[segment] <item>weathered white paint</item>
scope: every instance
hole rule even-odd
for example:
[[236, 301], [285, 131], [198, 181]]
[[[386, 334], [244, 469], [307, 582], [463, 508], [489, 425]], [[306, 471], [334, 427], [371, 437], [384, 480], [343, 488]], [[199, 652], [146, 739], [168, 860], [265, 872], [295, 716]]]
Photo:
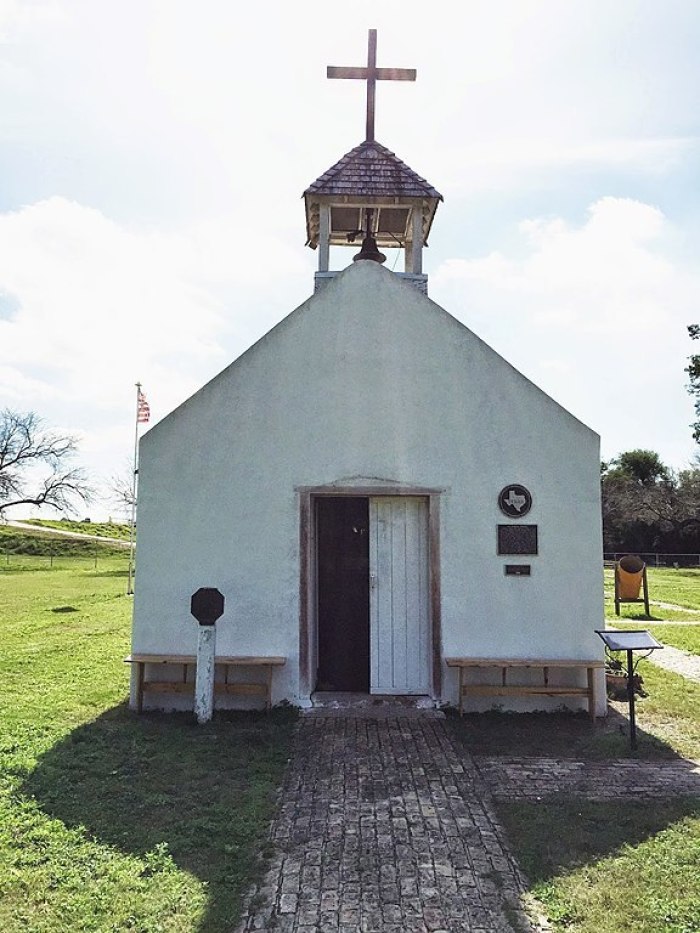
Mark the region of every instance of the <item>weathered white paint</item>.
[[197, 654], [194, 703], [194, 711], [198, 723], [202, 724], [211, 720], [213, 714], [214, 698], [216, 635], [216, 627], [212, 625], [198, 625]]
[[370, 499], [370, 692], [378, 694], [428, 694], [430, 690], [429, 663], [428, 549], [427, 544], [427, 503], [425, 499], [407, 496], [374, 498]]
[[[603, 607], [598, 438], [439, 306], [374, 262], [354, 262], [208, 384], [145, 435], [141, 441], [138, 550], [133, 642], [135, 652], [194, 652], [195, 630], [189, 615], [189, 595], [202, 585], [217, 586], [234, 605], [236, 622], [218, 633], [221, 654], [284, 654], [289, 661], [273, 678], [273, 701], [309, 702], [299, 685], [299, 487], [397, 484], [442, 489], [440, 516], [442, 655], [602, 658], [602, 644], [593, 631], [603, 623]], [[534, 505], [526, 520], [539, 526], [540, 555], [514, 562], [532, 564], [532, 577], [505, 577], [504, 564], [512, 560], [496, 555], [496, 524], [505, 520], [496, 505], [499, 489], [514, 481], [530, 488]], [[443, 667], [443, 702], [456, 702], [455, 673]]]

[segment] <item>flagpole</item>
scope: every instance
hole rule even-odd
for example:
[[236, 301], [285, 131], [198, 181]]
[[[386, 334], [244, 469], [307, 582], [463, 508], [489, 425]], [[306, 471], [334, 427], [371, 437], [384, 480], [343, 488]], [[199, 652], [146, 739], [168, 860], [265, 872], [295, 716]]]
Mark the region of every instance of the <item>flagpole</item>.
[[136, 399], [135, 432], [132, 479], [131, 502], [130, 533], [128, 579], [127, 595], [133, 595], [134, 591], [133, 586], [133, 567], [134, 561], [135, 527], [136, 494], [137, 486], [138, 462], [139, 408], [139, 403], [141, 392], [141, 385], [138, 381], [136, 384]]

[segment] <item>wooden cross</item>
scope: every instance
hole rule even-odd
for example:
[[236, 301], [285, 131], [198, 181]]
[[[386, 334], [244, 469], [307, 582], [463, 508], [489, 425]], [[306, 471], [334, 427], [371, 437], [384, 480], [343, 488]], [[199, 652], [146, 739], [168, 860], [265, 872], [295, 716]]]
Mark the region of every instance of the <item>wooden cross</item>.
[[374, 141], [375, 100], [376, 80], [393, 80], [416, 81], [416, 69], [382, 68], [376, 68], [376, 51], [377, 33], [376, 29], [370, 29], [368, 40], [368, 54], [367, 67], [327, 66], [327, 78], [359, 79], [367, 81], [367, 98], [366, 141]]

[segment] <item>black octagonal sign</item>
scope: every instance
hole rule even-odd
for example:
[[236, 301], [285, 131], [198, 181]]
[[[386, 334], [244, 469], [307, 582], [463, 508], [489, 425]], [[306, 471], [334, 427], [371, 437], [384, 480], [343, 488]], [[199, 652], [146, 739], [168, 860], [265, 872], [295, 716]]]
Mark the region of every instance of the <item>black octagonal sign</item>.
[[202, 625], [213, 625], [220, 618], [224, 611], [224, 597], [218, 589], [209, 587], [204, 587], [197, 590], [191, 597], [191, 613], [198, 622]]

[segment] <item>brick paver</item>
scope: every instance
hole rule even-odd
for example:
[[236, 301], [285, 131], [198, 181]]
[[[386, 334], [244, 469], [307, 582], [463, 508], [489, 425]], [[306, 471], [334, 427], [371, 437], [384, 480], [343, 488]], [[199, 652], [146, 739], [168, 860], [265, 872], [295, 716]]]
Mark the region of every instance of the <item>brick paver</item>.
[[263, 930], [302, 933], [492, 933], [533, 930], [519, 903], [525, 885], [491, 810], [481, 777], [466, 752], [455, 749], [442, 719], [431, 715], [393, 716], [385, 711], [380, 718], [364, 718], [360, 715], [309, 715], [302, 717], [271, 835], [277, 851], [263, 880], [250, 896], [239, 931]]
[[474, 761], [492, 796], [502, 798], [535, 800], [559, 794], [580, 796], [588, 799], [637, 798], [648, 799], [700, 794], [700, 762], [683, 759], [648, 761], [625, 759], [602, 761], [587, 761], [558, 759], [543, 757], [495, 757], [479, 756]]

